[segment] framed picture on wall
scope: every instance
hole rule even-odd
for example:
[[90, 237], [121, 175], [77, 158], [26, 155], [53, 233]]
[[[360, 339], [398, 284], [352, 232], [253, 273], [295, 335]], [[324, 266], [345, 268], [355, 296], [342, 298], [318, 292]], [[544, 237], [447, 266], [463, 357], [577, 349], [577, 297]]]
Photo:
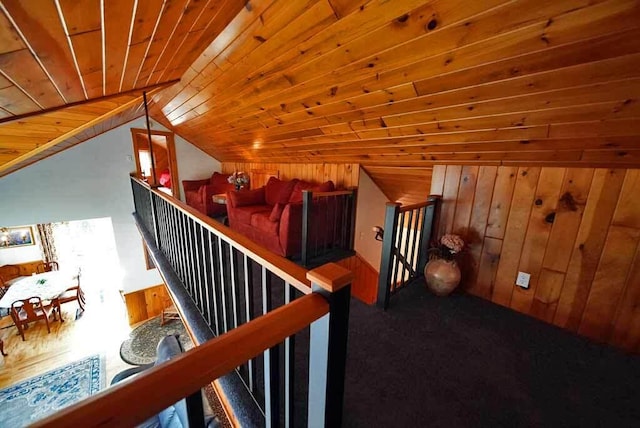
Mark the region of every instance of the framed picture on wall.
[[13, 248], [23, 246], [35, 245], [34, 237], [32, 228], [29, 226], [24, 226], [20, 227], [0, 227], [0, 249]]

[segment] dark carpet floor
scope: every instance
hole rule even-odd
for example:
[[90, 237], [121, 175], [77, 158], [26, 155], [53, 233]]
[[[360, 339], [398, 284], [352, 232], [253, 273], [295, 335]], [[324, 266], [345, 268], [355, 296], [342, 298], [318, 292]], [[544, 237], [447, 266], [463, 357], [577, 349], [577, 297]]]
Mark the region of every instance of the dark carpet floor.
[[344, 427], [476, 427], [480, 426], [539, 427], [573, 426], [640, 427], [640, 357], [628, 355], [609, 347], [601, 346], [539, 321], [469, 295], [457, 294], [444, 298], [433, 296], [420, 284], [414, 284], [392, 298], [391, 307], [385, 312], [352, 299], [345, 394]]

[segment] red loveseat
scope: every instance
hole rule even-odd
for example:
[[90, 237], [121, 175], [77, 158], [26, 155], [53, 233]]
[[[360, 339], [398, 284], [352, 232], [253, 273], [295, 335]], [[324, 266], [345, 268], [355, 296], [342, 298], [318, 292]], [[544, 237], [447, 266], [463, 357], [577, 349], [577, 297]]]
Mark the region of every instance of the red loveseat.
[[221, 174], [215, 171], [210, 179], [198, 180], [183, 180], [182, 183], [184, 188], [186, 204], [211, 217], [226, 215], [227, 211], [226, 206], [222, 204], [217, 204], [212, 201], [212, 196], [216, 194], [221, 194], [234, 189], [234, 185], [227, 181], [229, 176], [228, 174]]
[[[227, 202], [229, 226], [269, 250], [284, 257], [298, 256], [301, 252], [302, 234], [302, 190], [309, 190], [316, 192], [326, 192], [335, 191], [335, 186], [331, 180], [318, 185], [295, 179], [288, 181], [282, 181], [272, 176], [264, 187], [253, 190], [239, 192], [231, 191], [227, 192]], [[314, 221], [313, 235], [320, 235], [333, 226]]]

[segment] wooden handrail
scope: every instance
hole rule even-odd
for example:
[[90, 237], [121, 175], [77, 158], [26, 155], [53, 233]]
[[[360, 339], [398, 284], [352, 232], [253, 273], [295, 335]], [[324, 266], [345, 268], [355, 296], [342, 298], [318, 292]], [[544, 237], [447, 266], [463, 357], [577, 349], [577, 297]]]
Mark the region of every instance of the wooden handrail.
[[[151, 192], [159, 196], [172, 205], [199, 222], [204, 227], [260, 264], [305, 294], [311, 293], [311, 285], [306, 277], [307, 269], [302, 267], [283, 257], [277, 255], [265, 249], [243, 235], [223, 225], [177, 199], [154, 189], [150, 189]], [[149, 189], [149, 185], [140, 180], [135, 177], [130, 177], [134, 180], [144, 185]]]
[[312, 192], [312, 196], [315, 197], [324, 197], [335, 196], [348, 195], [352, 195], [354, 192], [351, 190], [339, 190], [341, 191], [323, 192]]
[[404, 206], [400, 206], [399, 211], [400, 213], [409, 211], [427, 206], [433, 205], [437, 202], [435, 201], [424, 201], [426, 202], [422, 202]]
[[85, 427], [109, 427], [134, 426], [179, 400], [191, 394], [214, 380], [301, 330], [328, 313], [330, 304], [320, 294], [314, 293], [299, 298], [291, 302], [184, 353], [159, 366], [149, 369], [137, 376], [134, 381], [124, 381], [36, 423], [35, 427], [78, 426]]

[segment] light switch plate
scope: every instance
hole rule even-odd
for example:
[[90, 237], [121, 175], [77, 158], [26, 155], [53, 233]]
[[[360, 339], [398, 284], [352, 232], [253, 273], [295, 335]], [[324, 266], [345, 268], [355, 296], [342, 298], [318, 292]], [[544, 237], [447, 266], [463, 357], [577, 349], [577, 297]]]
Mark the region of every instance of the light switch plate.
[[522, 272], [518, 272], [517, 278], [516, 281], [516, 285], [526, 289], [529, 288], [530, 274], [528, 273]]

